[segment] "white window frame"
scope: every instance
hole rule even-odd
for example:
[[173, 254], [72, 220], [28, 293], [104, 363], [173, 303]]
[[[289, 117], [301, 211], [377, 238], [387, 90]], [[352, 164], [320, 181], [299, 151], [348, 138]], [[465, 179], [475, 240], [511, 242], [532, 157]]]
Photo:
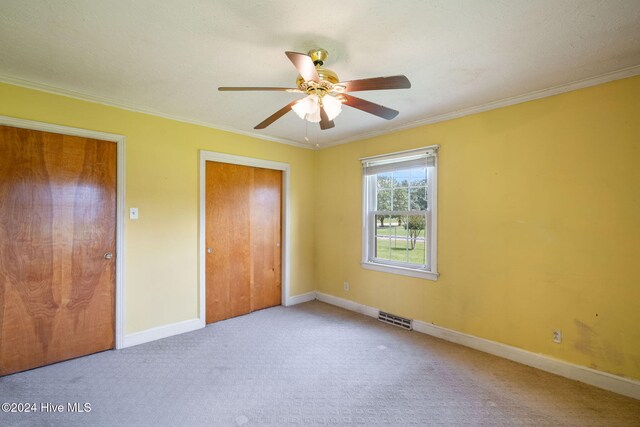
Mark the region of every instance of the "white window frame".
[[[437, 268], [437, 186], [438, 164], [438, 144], [426, 147], [391, 153], [383, 155], [361, 158], [362, 166], [362, 259], [361, 266], [366, 269], [402, 275], [436, 281], [439, 275]], [[406, 158], [420, 155], [427, 155], [434, 158], [434, 166], [427, 168], [427, 174], [428, 208], [426, 214], [426, 234], [431, 237], [428, 242], [429, 248], [426, 263], [427, 267], [413, 267], [405, 263], [396, 263], [392, 261], [376, 262], [374, 257], [376, 221], [369, 208], [376, 195], [374, 186], [369, 184], [365, 169], [366, 164], [374, 162], [399, 161]]]

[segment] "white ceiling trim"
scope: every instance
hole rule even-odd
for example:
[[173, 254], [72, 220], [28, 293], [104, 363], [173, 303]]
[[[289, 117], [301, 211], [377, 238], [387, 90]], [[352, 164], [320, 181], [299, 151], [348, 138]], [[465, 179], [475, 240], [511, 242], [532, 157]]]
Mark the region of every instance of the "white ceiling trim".
[[537, 91], [447, 113], [430, 117], [392, 128], [359, 134], [355, 136], [327, 143], [318, 148], [311, 145], [287, 139], [272, 137], [261, 134], [213, 124], [164, 113], [145, 107], [124, 103], [107, 98], [61, 88], [6, 75], [0, 74], [0, 82], [55, 94], [104, 105], [205, 127], [234, 133], [260, 139], [313, 150], [321, 149], [356, 141], [366, 139], [462, 117], [504, 107], [564, 93], [621, 79], [640, 75], [640, 64], [612, 72]]
[[635, 76], [640, 75], [640, 65], [638, 65], [603, 74], [598, 76], [575, 81], [570, 83], [528, 93], [467, 108], [444, 114], [429, 117], [400, 126], [388, 129], [360, 134], [354, 137], [347, 138], [336, 141], [323, 144], [321, 149], [333, 146], [406, 130], [413, 128], [445, 121], [517, 104], [564, 93], [613, 81]]
[[50, 85], [31, 81], [3, 74], [0, 74], [0, 82], [72, 98], [122, 109], [134, 112], [146, 114], [186, 123], [243, 135], [255, 138], [294, 146], [314, 150], [316, 147], [303, 143], [287, 139], [273, 137], [261, 134], [240, 130], [235, 128], [216, 125], [209, 123], [164, 113], [150, 108], [121, 102], [104, 97], [96, 96]]

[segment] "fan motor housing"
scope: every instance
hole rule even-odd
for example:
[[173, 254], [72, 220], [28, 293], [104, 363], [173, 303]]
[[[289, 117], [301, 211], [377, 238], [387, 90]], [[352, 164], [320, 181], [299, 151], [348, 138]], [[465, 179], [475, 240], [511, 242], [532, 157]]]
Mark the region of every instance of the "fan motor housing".
[[[340, 81], [336, 73], [328, 69], [322, 67], [328, 55], [327, 51], [320, 48], [308, 50], [308, 55], [312, 60], [316, 68], [320, 81], [326, 81], [332, 84], [336, 84]], [[300, 89], [304, 90], [302, 85], [305, 81], [300, 75], [295, 82]]]
[[[329, 82], [333, 84], [336, 84], [340, 81], [336, 73], [328, 69], [316, 65], [316, 70], [321, 81], [324, 80]], [[298, 88], [302, 88], [302, 84], [306, 81], [299, 75], [296, 81]]]

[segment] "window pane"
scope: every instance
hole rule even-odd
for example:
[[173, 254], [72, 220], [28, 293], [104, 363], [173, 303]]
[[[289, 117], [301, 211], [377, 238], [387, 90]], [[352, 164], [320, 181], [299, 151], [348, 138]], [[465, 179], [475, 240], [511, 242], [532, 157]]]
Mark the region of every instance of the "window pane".
[[384, 188], [391, 188], [393, 182], [392, 177], [392, 173], [390, 172], [386, 172], [388, 173], [381, 173], [376, 175], [377, 188], [379, 189]]
[[390, 189], [386, 190], [378, 190], [377, 195], [377, 210], [381, 211], [388, 210], [386, 211], [392, 210], [392, 194], [393, 190]]
[[409, 262], [415, 264], [426, 264], [425, 249], [426, 247], [425, 242], [426, 238], [425, 227], [425, 215], [410, 215], [408, 219], [407, 229], [408, 237]]
[[375, 242], [376, 240], [375, 257], [377, 258], [386, 259], [390, 259], [390, 236], [394, 227], [392, 224], [392, 218], [387, 215], [375, 215], [376, 233]]
[[388, 260], [405, 260], [399, 258], [406, 250], [406, 245], [407, 235], [405, 225], [408, 217], [383, 215], [376, 215], [376, 258]]
[[427, 196], [426, 187], [412, 187], [409, 189], [410, 193], [410, 210], [414, 211], [417, 210], [427, 210]]
[[399, 237], [404, 238], [406, 237], [406, 230], [405, 226], [406, 222], [406, 217], [399, 216], [381, 215], [376, 215], [376, 228], [377, 226], [376, 235], [379, 236], [389, 236], [393, 238]]
[[384, 259], [390, 259], [390, 239], [383, 237], [376, 237], [376, 241], [375, 258]]
[[403, 230], [405, 235], [402, 244], [403, 242], [403, 248], [400, 249], [405, 253], [402, 254], [398, 253], [398, 255], [405, 255], [400, 258], [401, 261], [405, 262], [409, 262], [408, 259], [408, 242], [409, 244], [408, 235], [408, 215], [407, 217], [406, 215], [401, 217]]
[[393, 188], [393, 210], [398, 211], [408, 211], [408, 188]]
[[409, 186], [425, 186], [427, 179], [427, 172], [426, 168], [417, 168], [409, 170], [410, 175], [409, 182]]
[[390, 260], [401, 262], [407, 262], [407, 238], [406, 234], [402, 236], [398, 235], [391, 241]]
[[389, 236], [389, 229], [391, 226], [391, 219], [389, 215], [375, 215], [376, 229], [376, 235], [383, 236]]
[[407, 187], [409, 184], [410, 175], [410, 171], [408, 170], [402, 170], [404, 171], [393, 172], [393, 186], [396, 187]]

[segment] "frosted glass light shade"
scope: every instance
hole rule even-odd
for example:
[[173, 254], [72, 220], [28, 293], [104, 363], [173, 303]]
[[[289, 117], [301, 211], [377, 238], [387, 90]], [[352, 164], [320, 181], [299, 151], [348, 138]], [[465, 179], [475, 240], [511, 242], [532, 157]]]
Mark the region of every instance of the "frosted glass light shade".
[[[317, 123], [321, 121], [320, 108], [320, 100], [318, 96], [314, 94], [310, 94], [291, 107], [300, 118], [305, 119], [310, 122]], [[332, 120], [339, 115], [341, 111], [342, 103], [339, 99], [331, 95], [325, 94], [322, 99], [323, 108], [327, 114], [328, 120]]]
[[[320, 117], [319, 100], [317, 95], [311, 94], [304, 98], [299, 102], [292, 106], [292, 108], [297, 115], [301, 118], [313, 122], [320, 122]], [[317, 117], [317, 120], [313, 120]]]
[[318, 108], [315, 109], [315, 111], [306, 115], [306, 120], [310, 122], [317, 123], [321, 121], [320, 110], [319, 106]]
[[328, 120], [332, 120], [339, 115], [341, 111], [342, 103], [339, 99], [331, 95], [325, 95], [322, 100], [323, 102], [323, 107], [328, 116]]

